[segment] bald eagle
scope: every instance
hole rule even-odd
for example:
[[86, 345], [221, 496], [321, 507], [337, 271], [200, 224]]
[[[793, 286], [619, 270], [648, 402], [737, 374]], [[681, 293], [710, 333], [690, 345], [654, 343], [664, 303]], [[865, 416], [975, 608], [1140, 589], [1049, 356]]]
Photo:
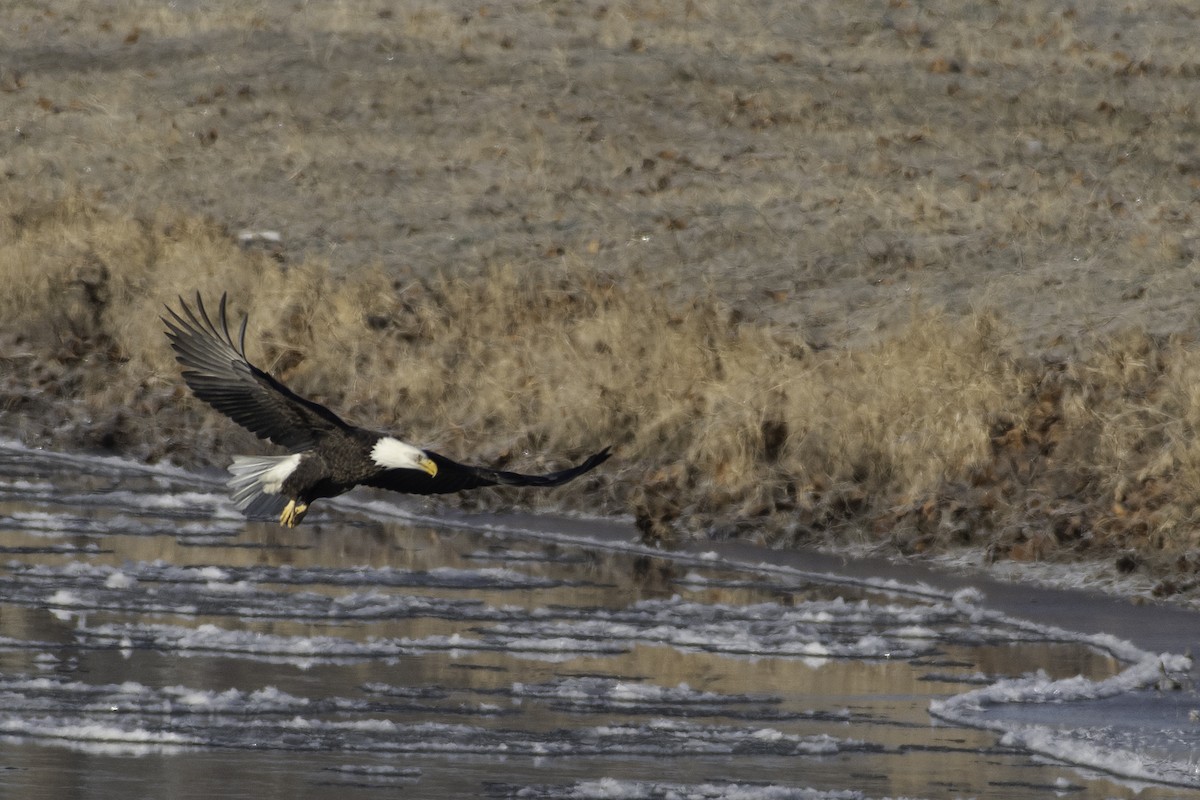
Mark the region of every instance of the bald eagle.
[[184, 379], [196, 396], [257, 436], [288, 449], [290, 454], [274, 456], [236, 456], [229, 468], [231, 496], [237, 507], [250, 518], [276, 517], [288, 528], [298, 525], [316, 499], [338, 496], [359, 484], [422, 496], [496, 485], [547, 487], [561, 485], [591, 470], [610, 458], [610, 448], [603, 449], [572, 468], [541, 475], [530, 475], [462, 464], [384, 433], [353, 426], [323, 406], [298, 395], [247, 360], [245, 353], [245, 335], [249, 317], [243, 316], [236, 343], [230, 332], [226, 314], [226, 296], [222, 294], [216, 323], [208, 316], [198, 292], [194, 310], [180, 297], [181, 314], [167, 306], [171, 318], [161, 317]]

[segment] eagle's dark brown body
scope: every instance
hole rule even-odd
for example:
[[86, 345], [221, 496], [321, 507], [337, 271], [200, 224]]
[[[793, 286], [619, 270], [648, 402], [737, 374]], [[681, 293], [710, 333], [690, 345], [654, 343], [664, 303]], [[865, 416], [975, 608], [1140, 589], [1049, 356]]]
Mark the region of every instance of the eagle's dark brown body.
[[334, 431], [324, 439], [321, 447], [304, 453], [298, 466], [282, 483], [282, 494], [302, 500], [306, 504], [316, 499], [334, 497], [346, 491], [343, 487], [363, 484], [380, 470], [371, 460], [370, 455], [373, 444], [383, 435], [356, 429], [348, 432]]

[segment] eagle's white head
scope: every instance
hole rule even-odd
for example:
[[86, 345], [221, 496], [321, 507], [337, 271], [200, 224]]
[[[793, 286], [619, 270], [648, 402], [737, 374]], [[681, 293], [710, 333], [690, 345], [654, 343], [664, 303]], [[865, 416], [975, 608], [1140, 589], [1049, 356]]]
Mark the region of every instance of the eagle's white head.
[[383, 436], [377, 440], [371, 451], [371, 458], [376, 465], [384, 469], [411, 469], [425, 472], [431, 476], [437, 476], [437, 465], [424, 450], [390, 436]]

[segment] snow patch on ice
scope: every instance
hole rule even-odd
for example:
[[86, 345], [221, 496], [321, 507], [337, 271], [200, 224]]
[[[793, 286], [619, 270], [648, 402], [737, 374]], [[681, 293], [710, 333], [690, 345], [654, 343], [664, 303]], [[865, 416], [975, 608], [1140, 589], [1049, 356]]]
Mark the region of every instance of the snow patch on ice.
[[114, 589], [127, 589], [131, 588], [137, 584], [137, 579], [118, 571], [113, 570], [105, 579], [104, 584], [107, 588]]
[[650, 781], [638, 781], [607, 777], [590, 781], [580, 781], [566, 787], [550, 785], [540, 786], [506, 786], [494, 788], [505, 793], [497, 796], [530, 800], [547, 800], [551, 798], [564, 798], [568, 800], [641, 800], [645, 798], [675, 798], [691, 800], [865, 800], [865, 796], [859, 791], [823, 791], [810, 788], [730, 782], [726, 783], [714, 782], [690, 784]]
[[[1004, 745], [1024, 748], [1052, 758], [1128, 778], [1195, 787], [1200, 787], [1200, 766], [1190, 760], [1182, 761], [1151, 755], [1144, 739], [1140, 748], [1127, 732], [1110, 728], [1078, 728], [1018, 721], [990, 712], [1024, 705], [1081, 703], [1125, 695], [1151, 687], [1172, 688], [1191, 670], [1191, 658], [1171, 654], [1145, 655], [1118, 674], [1102, 680], [1091, 680], [1082, 676], [1053, 680], [1041, 671], [1027, 677], [1001, 680], [987, 686], [931, 703], [930, 711], [933, 716], [950, 722], [1001, 732]], [[1192, 752], [1200, 745], [1192, 733]]]

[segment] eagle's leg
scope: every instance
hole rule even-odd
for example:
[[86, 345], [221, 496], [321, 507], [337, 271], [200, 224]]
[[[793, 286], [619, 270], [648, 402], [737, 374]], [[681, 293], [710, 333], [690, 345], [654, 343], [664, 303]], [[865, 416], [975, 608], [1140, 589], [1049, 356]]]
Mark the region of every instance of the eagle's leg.
[[280, 525], [290, 528], [293, 528], [300, 523], [306, 514], [308, 509], [308, 505], [303, 503], [299, 503], [293, 499], [288, 502], [280, 516]]

